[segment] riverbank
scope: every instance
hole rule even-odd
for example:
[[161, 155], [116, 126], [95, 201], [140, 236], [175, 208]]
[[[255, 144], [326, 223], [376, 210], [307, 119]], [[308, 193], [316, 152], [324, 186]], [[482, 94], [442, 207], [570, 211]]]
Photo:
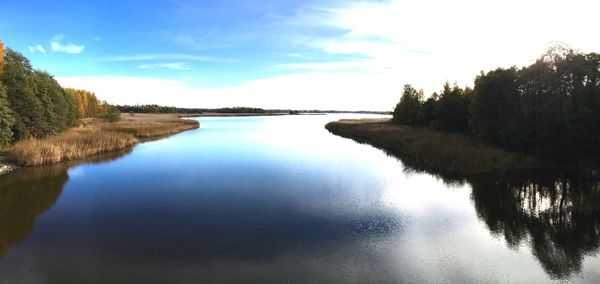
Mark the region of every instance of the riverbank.
[[359, 119], [357, 120], [342, 120], [328, 123], [325, 128], [332, 133], [362, 143], [366, 143], [381, 149], [392, 155], [399, 157], [407, 165], [418, 170], [425, 170], [444, 175], [457, 176], [507, 172], [517, 170], [537, 169], [536, 163], [532, 158], [491, 147], [482, 145], [470, 138], [462, 135], [446, 133], [424, 128], [412, 128], [408, 126], [392, 124], [389, 119]]
[[6, 161], [21, 166], [33, 166], [56, 163], [62, 161], [79, 159], [102, 153], [112, 152], [128, 148], [144, 140], [158, 138], [197, 128], [200, 126], [197, 120], [183, 119], [178, 114], [122, 114], [119, 122], [108, 122], [98, 119], [83, 119], [79, 125], [54, 136], [42, 139], [33, 139], [19, 142], [6, 151]]

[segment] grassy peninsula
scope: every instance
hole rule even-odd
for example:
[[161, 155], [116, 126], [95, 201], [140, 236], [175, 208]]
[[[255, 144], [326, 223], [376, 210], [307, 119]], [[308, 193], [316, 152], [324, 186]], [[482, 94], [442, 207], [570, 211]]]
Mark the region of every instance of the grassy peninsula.
[[345, 120], [327, 123], [326, 127], [331, 133], [363, 143], [369, 144], [382, 149], [390, 154], [401, 158], [404, 163], [416, 169], [453, 176], [505, 172], [513, 170], [535, 168], [535, 161], [522, 155], [509, 152], [496, 148], [482, 145], [470, 137], [454, 133], [447, 133], [425, 128], [414, 128], [410, 126], [391, 123], [391, 119], [359, 119]]
[[199, 124], [197, 120], [183, 119], [175, 114], [140, 114], [128, 115], [122, 114], [120, 120], [116, 122], [109, 122], [95, 118], [82, 119], [80, 125], [50, 137], [39, 139], [34, 138], [18, 142], [8, 149], [8, 160], [18, 165], [31, 166], [56, 163], [65, 160], [74, 160], [102, 153], [118, 151], [136, 144], [145, 139], [158, 138], [187, 130], [199, 128]]

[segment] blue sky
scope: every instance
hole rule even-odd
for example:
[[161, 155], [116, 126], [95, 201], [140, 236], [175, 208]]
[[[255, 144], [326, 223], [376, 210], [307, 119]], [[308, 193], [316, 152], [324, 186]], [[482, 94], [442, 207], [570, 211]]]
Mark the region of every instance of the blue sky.
[[[199, 1], [177, 0], [151, 1], [58, 1], [2, 0], [0, 4], [0, 38], [7, 46], [27, 55], [34, 67], [51, 72], [62, 85], [88, 89], [112, 103], [151, 103], [195, 107], [212, 107], [246, 105], [273, 108], [361, 109], [390, 110], [397, 100], [404, 83], [410, 83], [429, 92], [439, 89], [446, 80], [468, 86], [479, 71], [502, 66], [522, 65], [530, 63], [555, 41], [562, 41], [585, 51], [600, 51], [599, 41], [586, 36], [597, 28], [594, 12], [600, 8], [594, 1], [508, 1], [480, 3], [481, 1], [317, 1]], [[558, 16], [566, 21], [555, 21]]]

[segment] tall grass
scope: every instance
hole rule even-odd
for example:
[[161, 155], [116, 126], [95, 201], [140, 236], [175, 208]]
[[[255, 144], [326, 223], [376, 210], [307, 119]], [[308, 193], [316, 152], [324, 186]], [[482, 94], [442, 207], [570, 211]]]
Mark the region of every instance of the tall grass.
[[142, 119], [124, 119], [118, 122], [110, 123], [94, 120], [88, 120], [80, 126], [51, 137], [43, 139], [34, 139], [18, 142], [9, 150], [8, 159], [19, 165], [30, 166], [55, 163], [61, 161], [78, 159], [102, 153], [120, 150], [131, 146], [139, 142], [139, 139], [156, 138], [200, 127], [196, 120], [177, 119], [179, 118], [165, 119], [160, 116], [148, 116]]
[[451, 176], [481, 174], [499, 172], [506, 172], [519, 169], [531, 169], [536, 167], [534, 159], [481, 144], [471, 138], [463, 135], [446, 133], [424, 128], [415, 128], [393, 124], [387, 120], [342, 120], [327, 124], [326, 128], [334, 134], [378, 147], [393, 155], [398, 157], [407, 165], [418, 170], [427, 170], [438, 174]]

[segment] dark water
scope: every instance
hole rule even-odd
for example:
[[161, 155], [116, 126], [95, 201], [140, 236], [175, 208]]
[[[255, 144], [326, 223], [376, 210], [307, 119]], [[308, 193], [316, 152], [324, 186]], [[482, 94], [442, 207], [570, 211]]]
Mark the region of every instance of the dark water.
[[449, 182], [430, 174], [411, 171], [399, 161], [374, 148], [329, 134], [322, 125], [340, 116], [286, 116], [282, 117], [200, 118], [202, 128], [157, 141], [141, 144], [128, 152], [95, 158], [83, 164], [62, 164], [46, 167], [21, 169], [0, 178], [0, 283], [204, 283], [225, 282], [288, 283], [509, 282], [548, 282], [553, 281], [600, 282], [600, 183], [558, 174], [525, 174], [508, 177], [485, 177], [459, 182]]

